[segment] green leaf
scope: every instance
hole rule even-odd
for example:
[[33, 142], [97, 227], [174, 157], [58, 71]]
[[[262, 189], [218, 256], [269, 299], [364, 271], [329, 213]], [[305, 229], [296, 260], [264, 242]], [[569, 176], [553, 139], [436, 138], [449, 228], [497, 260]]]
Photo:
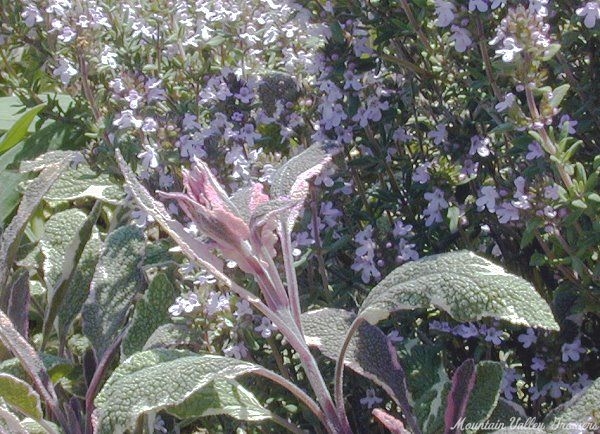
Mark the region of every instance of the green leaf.
[[89, 338], [99, 361], [120, 332], [135, 296], [140, 290], [141, 274], [138, 266], [143, 258], [146, 239], [142, 230], [134, 226], [122, 226], [108, 235], [91, 283], [89, 296], [84, 305], [82, 310], [84, 334]]
[[430, 256], [399, 266], [372, 289], [359, 310], [359, 316], [374, 324], [388, 317], [391, 312], [403, 309], [413, 309], [435, 307], [446, 312], [459, 322], [475, 321], [487, 317], [497, 318], [516, 325], [545, 328], [551, 330], [559, 330], [558, 326], [549, 307], [530, 283], [519, 277], [508, 273], [501, 267], [471, 252], [465, 251], [448, 253]]
[[443, 430], [444, 424], [444, 416], [446, 397], [450, 390], [451, 384], [443, 365], [440, 353], [440, 349], [433, 346], [422, 345], [415, 340], [405, 342], [401, 358], [407, 377], [407, 383], [412, 407], [421, 427], [425, 433], [431, 433]]
[[554, 108], [558, 107], [559, 106], [566, 95], [571, 85], [567, 84], [563, 84], [552, 91], [552, 96], [549, 101], [550, 106]]
[[52, 215], [47, 221], [45, 227], [45, 231], [40, 241], [41, 250], [44, 256], [43, 268], [44, 272], [44, 279], [47, 287], [50, 291], [55, 285], [59, 279], [62, 272], [62, 267], [68, 247], [71, 242], [78, 232], [80, 227], [86, 219], [87, 215], [78, 209], [73, 208]]
[[24, 173], [37, 172], [50, 165], [65, 161], [73, 161], [81, 154], [75, 151], [64, 151], [58, 150], [56, 151], [51, 151], [43, 154], [33, 160], [22, 161], [19, 166], [19, 172]]
[[173, 303], [176, 292], [174, 287], [165, 273], [159, 273], [153, 279], [142, 299], [137, 302], [135, 308], [130, 324], [122, 344], [122, 352], [124, 356], [129, 356], [138, 351], [142, 350], [148, 339], [159, 326], [169, 322], [170, 318], [167, 308]]
[[181, 404], [168, 409], [168, 412], [180, 419], [187, 419], [206, 416], [221, 415], [228, 415], [238, 420], [253, 421], [259, 421], [269, 419], [271, 416], [270, 412], [261, 405], [254, 395], [234, 380], [216, 380], [192, 395]]
[[[370, 379], [383, 388], [398, 405], [405, 405], [406, 389], [404, 373], [397, 359], [395, 350], [388, 340], [385, 334], [377, 327], [363, 322], [351, 339], [344, 358], [344, 365], [361, 375]], [[306, 341], [309, 345], [317, 348], [327, 357], [337, 361], [347, 333], [356, 316], [354, 313], [340, 309], [327, 308], [306, 312], [301, 315], [301, 319]]]
[[470, 423], [477, 424], [485, 421], [490, 417], [498, 402], [500, 396], [503, 373], [502, 363], [490, 361], [481, 361], [476, 366], [476, 373], [475, 384], [470, 396], [466, 410], [466, 423]]
[[[48, 337], [56, 317], [65, 305], [71, 305], [66, 309], [70, 310], [76, 306], [80, 308], [83, 301], [78, 295], [79, 289], [74, 292], [70, 287], [78, 287], [84, 284], [90, 285], [91, 277], [84, 279], [81, 273], [77, 274], [77, 266], [83, 255], [91, 236], [98, 233], [95, 223], [101, 213], [101, 202], [97, 201], [89, 215], [75, 209], [71, 209], [55, 214], [47, 221], [44, 235], [40, 241], [41, 249], [45, 256], [44, 265], [44, 275], [47, 283], [48, 293], [48, 308], [44, 319], [43, 336], [44, 344]], [[98, 248], [97, 243], [91, 241], [90, 248]], [[72, 297], [67, 299], [69, 291]], [[69, 303], [63, 303], [66, 298]], [[74, 277], [82, 280], [75, 281]], [[84, 289], [86, 296], [88, 289]]]
[[[600, 426], [600, 379], [596, 379], [590, 387], [576, 395], [568, 401], [551, 411], [544, 420], [547, 433], [569, 433], [576, 429], [576, 424], [581, 424], [584, 430], [587, 423], [587, 430], [596, 431]], [[573, 424], [572, 428], [568, 430], [568, 424]]]
[[45, 108], [46, 104], [40, 104], [30, 109], [21, 116], [2, 137], [0, 140], [0, 154], [12, 148], [26, 136], [30, 125], [38, 113]]
[[78, 263], [73, 276], [70, 280], [64, 299], [69, 301], [66, 303], [61, 303], [58, 314], [58, 331], [61, 342], [64, 342], [68, 337], [68, 330], [74, 320], [80, 312], [84, 303], [88, 296], [91, 283], [100, 254], [102, 247], [102, 243], [99, 237], [98, 229], [94, 229], [91, 237], [86, 244]]
[[58, 122], [53, 122], [39, 130], [0, 156], [0, 171], [2, 175], [2, 187], [0, 191], [0, 222], [5, 222], [17, 206], [19, 202], [21, 190], [18, 185], [29, 178], [30, 174], [18, 173], [10, 169], [16, 167], [19, 162], [32, 159], [49, 150], [81, 148], [86, 139], [75, 124]]
[[112, 204], [119, 204], [122, 200], [124, 196], [124, 192], [121, 186], [111, 179], [107, 173], [103, 173], [99, 174], [95, 172], [85, 163], [80, 163], [76, 169], [71, 168], [64, 173], [48, 193], [45, 198], [48, 202], [67, 201], [71, 201], [83, 198], [91, 198], [103, 201]]
[[193, 332], [188, 326], [181, 324], [170, 324], [164, 324], [158, 327], [147, 340], [143, 348], [145, 350], [159, 348], [164, 348], [187, 347], [197, 340], [201, 338], [201, 336], [194, 336]]
[[138, 417], [144, 413], [155, 412], [181, 405], [187, 401], [191, 396], [216, 380], [228, 380], [263, 368], [257, 365], [231, 358], [213, 355], [199, 355], [188, 351], [176, 350], [161, 350], [157, 349], [134, 354], [116, 369], [96, 398], [95, 402], [98, 415], [98, 433], [117, 434], [134, 428]]
[[500, 397], [496, 406], [488, 419], [488, 424], [494, 424], [497, 426], [510, 426], [511, 423], [520, 419], [521, 422], [525, 422], [527, 418], [524, 408], [518, 404], [501, 397]]
[[3, 304], [7, 298], [5, 293], [9, 270], [14, 262], [19, 244], [27, 223], [34, 212], [37, 208], [42, 198], [55, 181], [57, 180], [66, 163], [62, 162], [47, 167], [43, 169], [37, 178], [30, 182], [22, 198], [16, 215], [3, 233], [0, 239], [0, 308], [6, 308]]
[[0, 396], [9, 406], [23, 414], [38, 420], [43, 417], [41, 406], [40, 397], [27, 382], [8, 374], [4, 374], [0, 373]]

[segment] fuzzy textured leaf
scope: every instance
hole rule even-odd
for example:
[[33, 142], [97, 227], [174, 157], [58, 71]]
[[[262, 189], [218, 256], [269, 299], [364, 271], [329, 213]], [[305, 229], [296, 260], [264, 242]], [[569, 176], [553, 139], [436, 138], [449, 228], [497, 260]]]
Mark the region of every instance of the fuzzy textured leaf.
[[566, 434], [571, 433], [583, 429], [587, 429], [596, 432], [600, 426], [600, 379], [596, 379], [589, 387], [578, 394], [565, 403], [556, 408], [548, 414], [544, 421], [545, 426], [547, 433]]
[[471, 252], [464, 251], [429, 256], [403, 265], [397, 268], [373, 288], [363, 303], [358, 314], [373, 324], [388, 317], [391, 312], [404, 309], [428, 308], [432, 305], [450, 314], [455, 320], [465, 322], [478, 320], [487, 317], [501, 319], [516, 325], [558, 330], [558, 326], [549, 307], [530, 283], [519, 277], [508, 273], [501, 267]]
[[70, 201], [83, 198], [91, 198], [114, 204], [119, 204], [124, 196], [124, 192], [122, 188], [105, 173], [99, 174], [95, 172], [85, 163], [81, 163], [75, 168], [70, 168], [66, 170], [55, 184], [46, 195], [45, 199], [50, 202], [63, 201]]
[[223, 270], [223, 261], [212, 254], [211, 249], [186, 231], [181, 223], [171, 217], [162, 203], [153, 198], [140, 182], [124, 160], [118, 148], [115, 153], [119, 167], [125, 179], [127, 187], [140, 207], [155, 219], [155, 220], [171, 237], [188, 257], [196, 262], [206, 261], [219, 270]]
[[178, 324], [168, 323], [169, 324], [164, 324], [158, 327], [147, 340], [142, 349], [147, 350], [157, 348], [164, 348], [187, 347], [192, 344], [195, 339], [195, 337], [187, 326]]
[[[344, 364], [357, 373], [372, 380], [383, 388], [399, 405], [406, 393], [406, 387], [404, 379], [404, 373], [398, 361], [395, 350], [386, 336], [378, 327], [363, 322], [351, 340], [345, 355]], [[311, 346], [318, 348], [327, 357], [337, 361], [347, 332], [356, 317], [354, 313], [340, 309], [326, 308], [303, 313], [301, 317], [306, 341]]]
[[415, 340], [408, 340], [401, 351], [401, 360], [407, 376], [407, 384], [412, 407], [424, 433], [433, 433], [442, 432], [444, 427], [444, 413], [446, 397], [450, 390], [451, 384], [442, 362], [441, 349], [435, 346], [424, 345]]
[[68, 336], [68, 330], [76, 316], [80, 313], [81, 309], [89, 294], [90, 287], [94, 274], [95, 268], [98, 262], [102, 245], [97, 229], [95, 229], [91, 237], [86, 244], [78, 263], [72, 278], [69, 283], [64, 299], [69, 303], [61, 303], [58, 313], [58, 331], [61, 341], [65, 341]]
[[24, 173], [37, 172], [50, 165], [68, 161], [70, 162], [82, 155], [78, 152], [74, 151], [57, 150], [55, 151], [51, 151], [43, 154], [33, 160], [22, 161], [19, 166], [19, 172]]
[[136, 303], [135, 309], [127, 332], [122, 344], [122, 352], [124, 356], [129, 356], [138, 351], [142, 350], [148, 339], [159, 326], [169, 322], [170, 318], [167, 308], [173, 301], [175, 294], [175, 289], [166, 274], [160, 273], [155, 276], [144, 295], [144, 297]]
[[182, 404], [194, 394], [210, 384], [215, 380], [228, 380], [261, 369], [260, 366], [234, 359], [213, 355], [199, 355], [188, 351], [174, 350], [160, 350], [156, 349], [134, 354], [117, 368], [95, 400], [98, 414], [98, 433], [117, 434], [134, 427], [139, 416], [148, 412], [155, 412]]
[[146, 239], [141, 229], [133, 226], [123, 226], [108, 235], [104, 248], [99, 260], [91, 283], [89, 296], [83, 307], [82, 315], [84, 320], [83, 329], [86, 336], [90, 339], [99, 359], [112, 343], [119, 333], [122, 327], [133, 300], [139, 289], [141, 279], [139, 265], [143, 258]]
[[207, 416], [218, 415], [228, 415], [238, 420], [253, 421], [258, 421], [265, 420], [270, 418], [270, 412], [262, 406], [253, 394], [234, 380], [216, 380], [205, 387], [188, 398], [184, 403], [168, 409], [168, 412], [180, 419], [184, 419]]
[[69, 245], [78, 232], [80, 227], [86, 219], [86, 214], [78, 209], [73, 208], [52, 215], [46, 222], [44, 235], [40, 241], [41, 250], [44, 256], [44, 261], [43, 265], [45, 282], [48, 289], [52, 289], [56, 284], [60, 277], [65, 256]]
[[28, 221], [43, 197], [58, 178], [65, 165], [64, 162], [51, 165], [42, 170], [38, 177], [31, 181], [26, 190], [22, 198], [16, 215], [3, 233], [0, 239], [0, 308], [6, 308], [6, 304], [8, 300], [8, 294], [6, 294], [6, 284], [10, 268], [14, 262], [21, 237]]
[[276, 170], [271, 179], [271, 196], [275, 198], [285, 196], [292, 196], [295, 184], [306, 180], [318, 174], [326, 163], [331, 160], [331, 155], [329, 151], [334, 148], [327, 143], [318, 143], [311, 146], [299, 154], [289, 160]]
[[41, 419], [43, 416], [41, 406], [40, 397], [28, 383], [20, 379], [10, 375], [0, 373], [0, 396], [9, 406], [23, 414], [31, 417], [35, 419]]

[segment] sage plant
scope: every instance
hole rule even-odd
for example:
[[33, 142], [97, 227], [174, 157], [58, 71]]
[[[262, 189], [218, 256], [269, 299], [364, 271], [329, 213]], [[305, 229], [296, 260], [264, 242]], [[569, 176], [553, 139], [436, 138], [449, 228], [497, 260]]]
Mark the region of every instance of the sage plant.
[[[343, 386], [344, 366], [372, 380], [387, 392], [401, 410], [401, 420], [379, 409], [372, 414], [383, 424], [396, 432], [405, 432], [405, 425], [415, 434], [422, 432], [423, 421], [419, 421], [413, 412], [403, 369], [391, 340], [375, 325], [395, 310], [427, 307], [432, 304], [461, 321], [473, 321], [490, 316], [519, 325], [557, 329], [556, 324], [548, 307], [530, 284], [471, 252], [456, 252], [428, 257], [398, 267], [372, 290], [357, 314], [343, 310], [328, 308], [302, 313], [300, 304], [299, 289], [294, 267], [290, 234], [309, 191], [310, 182], [331, 160], [335, 147], [327, 143], [316, 143], [289, 160], [273, 173], [269, 193], [261, 183], [254, 183], [229, 196], [206, 164], [197, 159], [191, 169], [183, 171], [184, 192], [158, 194], [167, 200], [174, 199], [203, 235], [198, 239], [183, 230], [183, 225], [168, 214], [163, 203], [158, 201], [142, 186], [117, 149], [117, 159], [129, 189], [140, 207], [156, 220], [190, 259], [210, 273], [269, 319], [295, 351], [310, 383], [316, 400], [276, 373], [240, 361], [238, 366], [220, 370], [218, 375], [239, 375], [246, 370], [273, 380], [291, 392], [318, 418], [329, 433], [352, 433], [346, 413]], [[477, 365], [470, 358], [448, 386], [443, 420], [447, 430], [464, 417], [470, 400], [477, 401], [478, 389], [489, 377], [494, 379], [496, 401], [485, 404], [488, 416], [496, 405], [503, 369], [497, 362], [481, 362]], [[109, 380], [96, 400], [101, 429], [114, 428], [122, 417], [111, 410], [109, 399], [117, 399], [128, 386], [117, 383], [122, 375], [117, 369], [115, 383]], [[223, 258], [233, 261], [256, 280], [261, 294], [253, 294], [223, 273]], [[310, 349], [316, 346], [325, 356], [336, 361], [333, 397]], [[231, 367], [230, 358], [198, 355], [197, 359], [216, 358]], [[464, 395], [458, 386], [469, 376], [469, 385]], [[277, 257], [282, 257], [284, 276], [279, 273]], [[439, 417], [439, 409], [432, 409], [433, 417]]]

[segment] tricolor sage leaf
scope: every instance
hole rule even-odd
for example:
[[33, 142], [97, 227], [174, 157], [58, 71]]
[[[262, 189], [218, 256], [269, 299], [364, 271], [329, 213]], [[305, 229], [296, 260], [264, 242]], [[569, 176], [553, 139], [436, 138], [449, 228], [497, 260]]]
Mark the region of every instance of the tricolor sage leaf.
[[388, 317], [391, 312], [404, 309], [428, 308], [433, 306], [448, 313], [456, 320], [465, 322], [478, 320], [487, 317], [497, 318], [516, 325], [545, 328], [551, 330], [558, 330], [558, 326], [549, 307], [531, 284], [517, 276], [506, 272], [503, 268], [480, 256], [468, 251], [458, 251], [449, 253], [429, 256], [403, 265], [397, 268], [373, 288], [362, 304], [359, 315], [373, 324]]

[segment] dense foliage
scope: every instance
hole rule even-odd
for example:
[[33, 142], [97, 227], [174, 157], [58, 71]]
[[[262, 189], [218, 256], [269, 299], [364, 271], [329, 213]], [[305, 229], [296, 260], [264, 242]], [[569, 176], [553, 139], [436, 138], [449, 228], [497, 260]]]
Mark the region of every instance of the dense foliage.
[[546, 432], [585, 432], [599, 428], [600, 324], [600, 58], [600, 1], [489, 0], [271, 1], [150, 1], [0, 0], [0, 309], [0, 428], [9, 432], [116, 432], [127, 429], [142, 432], [235, 432], [315, 431], [320, 432], [448, 432], [455, 423], [499, 422], [492, 430], [527, 420]]

